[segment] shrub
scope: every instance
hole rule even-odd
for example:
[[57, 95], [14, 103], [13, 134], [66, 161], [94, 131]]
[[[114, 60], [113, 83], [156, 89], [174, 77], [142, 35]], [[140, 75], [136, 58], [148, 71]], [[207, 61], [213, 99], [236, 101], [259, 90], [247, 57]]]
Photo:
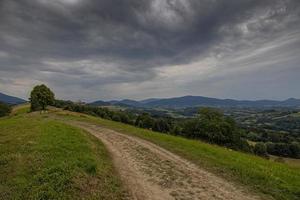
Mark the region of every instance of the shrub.
[[257, 155], [265, 157], [268, 157], [266, 145], [264, 143], [260, 142], [259, 142], [255, 144], [254, 149], [254, 153]]
[[300, 158], [300, 144], [296, 142], [292, 142], [289, 146], [290, 152], [290, 156], [296, 158]]
[[4, 103], [0, 102], [0, 117], [6, 116], [10, 114], [11, 111], [11, 107], [8, 105]]

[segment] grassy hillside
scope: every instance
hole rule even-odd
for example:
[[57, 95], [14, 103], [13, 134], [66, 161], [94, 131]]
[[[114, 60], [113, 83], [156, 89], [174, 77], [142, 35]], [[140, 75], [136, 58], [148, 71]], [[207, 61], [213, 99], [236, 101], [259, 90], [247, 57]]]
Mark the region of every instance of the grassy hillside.
[[20, 114], [26, 112], [26, 108], [21, 107], [19, 114], [13, 117], [0, 118], [0, 199], [6, 200], [13, 199], [117, 199], [121, 199], [125, 196], [122, 187], [113, 167], [109, 156], [101, 142], [80, 129], [75, 128], [56, 121], [51, 120], [46, 116], [42, 116], [38, 114]]
[[11, 114], [12, 115], [18, 115], [28, 113], [30, 110], [30, 104], [28, 103], [24, 103], [26, 104], [22, 104], [14, 106], [13, 107]]
[[202, 167], [208, 170], [218, 174], [228, 180], [233, 181], [239, 184], [249, 186], [250, 189], [275, 199], [289, 199], [293, 200], [300, 199], [300, 168], [296, 166], [290, 166], [286, 164], [267, 160], [256, 156], [234, 151], [217, 146], [197, 141], [154, 132], [148, 130], [142, 129], [116, 122], [102, 119], [82, 114], [78, 114], [64, 111], [56, 113], [65, 119], [80, 120], [96, 123], [108, 128], [145, 139], [157, 144], [188, 159]]

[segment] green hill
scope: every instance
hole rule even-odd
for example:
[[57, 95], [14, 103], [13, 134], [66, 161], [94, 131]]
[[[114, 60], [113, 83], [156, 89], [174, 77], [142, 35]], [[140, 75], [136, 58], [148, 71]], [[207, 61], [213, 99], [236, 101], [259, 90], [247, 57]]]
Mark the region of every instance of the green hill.
[[123, 198], [123, 190], [119, 180], [115, 173], [110, 157], [101, 142], [85, 132], [81, 130], [50, 119], [43, 115], [37, 114], [21, 114], [12, 117], [0, 118], [0, 199], [6, 200], [13, 199], [117, 199]]

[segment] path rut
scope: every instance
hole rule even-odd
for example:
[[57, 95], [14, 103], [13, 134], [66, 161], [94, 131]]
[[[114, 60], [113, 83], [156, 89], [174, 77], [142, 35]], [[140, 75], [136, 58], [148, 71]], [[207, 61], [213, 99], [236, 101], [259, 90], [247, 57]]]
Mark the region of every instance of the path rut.
[[196, 199], [207, 200], [250, 200], [259, 199], [259, 197], [248, 193], [237, 187], [227, 181], [212, 174], [202, 169], [188, 161], [152, 143], [136, 137], [130, 136], [96, 125], [83, 122], [73, 122], [72, 124], [87, 131], [101, 140], [111, 154], [116, 168], [120, 175], [132, 198], [138, 200], [192, 200]]

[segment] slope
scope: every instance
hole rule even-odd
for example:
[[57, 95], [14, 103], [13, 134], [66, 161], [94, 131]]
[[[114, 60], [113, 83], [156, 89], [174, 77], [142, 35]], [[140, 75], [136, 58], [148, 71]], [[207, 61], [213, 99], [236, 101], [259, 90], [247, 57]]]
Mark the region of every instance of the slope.
[[17, 114], [17, 116], [2, 118], [0, 120], [0, 199], [6, 200], [13, 199], [117, 199], [125, 199], [126, 196], [114, 169], [109, 155], [101, 142], [86, 132], [76, 128], [52, 120], [37, 113], [23, 114]]

